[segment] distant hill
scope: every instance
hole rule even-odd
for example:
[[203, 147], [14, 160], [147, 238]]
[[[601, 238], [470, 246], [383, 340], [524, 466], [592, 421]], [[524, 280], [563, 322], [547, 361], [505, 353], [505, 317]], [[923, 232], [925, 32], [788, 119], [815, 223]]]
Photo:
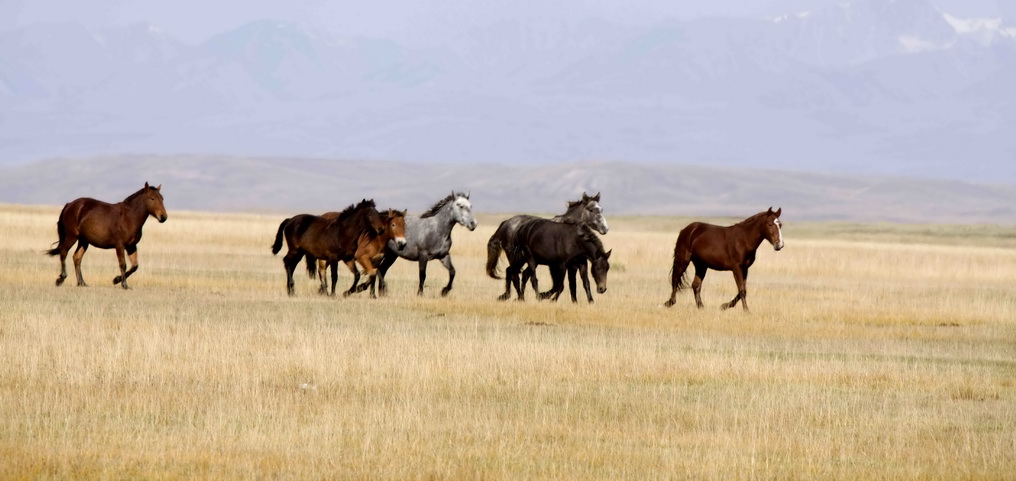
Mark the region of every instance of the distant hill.
[[490, 164], [425, 164], [365, 161], [197, 156], [120, 156], [75, 160], [48, 160], [21, 166], [0, 168], [0, 202], [60, 205], [81, 195], [117, 202], [142, 186], [145, 181], [161, 184], [169, 209], [212, 211], [256, 211], [286, 214], [334, 210], [364, 198], [374, 198], [380, 207], [406, 208], [417, 214], [454, 189], [470, 192], [476, 211], [495, 213], [516, 212], [557, 213], [583, 192], [601, 192], [606, 213], [617, 215], [745, 216], [771, 206], [783, 206], [786, 219], [958, 223], [1016, 223], [1016, 186], [877, 176], [857, 176], [695, 166], [618, 163], [577, 163], [542, 166]]

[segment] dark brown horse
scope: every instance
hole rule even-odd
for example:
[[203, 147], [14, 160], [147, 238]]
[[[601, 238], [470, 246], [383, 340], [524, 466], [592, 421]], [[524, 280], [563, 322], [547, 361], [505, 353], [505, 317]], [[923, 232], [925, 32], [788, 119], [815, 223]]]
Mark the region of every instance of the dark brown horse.
[[[360, 274], [356, 267], [356, 263], [360, 264], [368, 276], [368, 280], [356, 287], [356, 292], [361, 292], [369, 288], [371, 298], [376, 298], [375, 285], [377, 270], [385, 251], [386, 246], [389, 240], [393, 241], [400, 250], [406, 246], [405, 231], [405, 218], [407, 211], [389, 209], [379, 213], [383, 223], [386, 227], [381, 235], [372, 236], [368, 233], [361, 233], [353, 259], [344, 262], [354, 277], [354, 286], [359, 278]], [[321, 283], [321, 293], [325, 292], [327, 284], [326, 278], [327, 264], [324, 260], [318, 260], [318, 273]], [[329, 219], [339, 218], [340, 212], [329, 212], [320, 216]], [[349, 291], [344, 294], [349, 296]]]
[[[115, 248], [121, 274], [113, 279], [113, 284], [120, 284], [124, 289], [128, 289], [127, 278], [138, 269], [137, 245], [142, 236], [142, 228], [148, 217], [153, 216], [161, 223], [166, 221], [168, 216], [164, 207], [161, 186], [151, 188], [146, 181], [144, 187], [117, 204], [111, 204], [90, 198], [79, 198], [65, 205], [61, 212], [57, 225], [59, 240], [55, 243], [56, 247], [47, 251], [48, 255], [60, 257], [61, 271], [55, 285], [60, 286], [67, 277], [65, 260], [70, 249], [77, 241], [77, 246], [73, 258], [78, 286], [86, 286], [81, 270], [81, 259], [90, 245], [105, 249]], [[125, 252], [133, 265], [128, 271], [126, 267]]]
[[694, 264], [695, 276], [692, 286], [697, 307], [702, 309], [701, 285], [708, 269], [732, 272], [739, 291], [729, 303], [723, 304], [722, 309], [735, 307], [740, 300], [745, 311], [749, 310], [746, 301], [746, 282], [749, 268], [754, 263], [757, 249], [765, 239], [779, 252], [784, 246], [779, 219], [782, 209], [776, 211], [770, 210], [752, 216], [733, 226], [725, 227], [698, 222], [691, 223], [680, 231], [675, 247], [671, 274], [672, 294], [665, 306], [670, 307], [675, 304], [677, 292], [686, 287], [683, 277], [689, 263]]
[[[325, 261], [332, 270], [332, 280], [331, 295], [335, 294], [338, 262], [351, 260], [355, 254], [359, 237], [364, 233], [373, 236], [381, 235], [385, 229], [373, 200], [364, 199], [357, 205], [351, 205], [344, 210], [334, 220], [309, 214], [301, 214], [285, 220], [280, 225], [271, 251], [276, 255], [281, 249], [284, 237], [289, 248], [283, 260], [287, 276], [287, 290], [290, 296], [294, 295], [294, 287], [293, 274], [297, 265], [303, 257], [307, 256], [307, 268], [312, 277], [316, 269], [316, 261], [320, 259]], [[355, 280], [349, 292], [356, 288]]]
[[[519, 300], [524, 300], [524, 284], [520, 287], [519, 277], [522, 265], [528, 265], [524, 271], [528, 272], [539, 299], [550, 298], [556, 301], [564, 287], [564, 273], [575, 268], [580, 274], [589, 304], [593, 302], [587, 271], [587, 262], [591, 262], [593, 275], [599, 293], [605, 293], [607, 289], [607, 273], [609, 269], [610, 251], [604, 252], [603, 246], [599, 239], [588, 226], [557, 222], [545, 219], [535, 219], [521, 225], [515, 233], [512, 246], [507, 249], [509, 257], [509, 265], [505, 272], [507, 282], [514, 286]], [[553, 277], [554, 287], [546, 293], [539, 293], [538, 282], [534, 274], [537, 265], [550, 265]], [[506, 301], [510, 294], [504, 294], [497, 299]]]

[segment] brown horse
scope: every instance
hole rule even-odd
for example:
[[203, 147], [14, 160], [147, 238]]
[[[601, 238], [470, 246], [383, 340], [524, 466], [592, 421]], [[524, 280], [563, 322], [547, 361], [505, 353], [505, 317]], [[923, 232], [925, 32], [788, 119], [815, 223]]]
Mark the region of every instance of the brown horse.
[[[356, 267], [356, 263], [360, 264], [369, 278], [362, 284], [356, 287], [355, 292], [361, 292], [369, 288], [371, 299], [376, 297], [375, 288], [377, 269], [384, 254], [386, 244], [391, 239], [400, 250], [406, 246], [405, 231], [405, 218], [407, 211], [389, 209], [379, 213], [383, 223], [386, 227], [382, 235], [372, 236], [367, 233], [362, 233], [358, 240], [356, 251], [352, 260], [345, 261], [346, 265], [353, 275], [355, 285], [360, 275]], [[318, 273], [322, 285], [320, 292], [324, 293], [327, 288], [327, 263], [323, 260], [318, 260]], [[329, 219], [339, 218], [340, 212], [329, 212], [320, 216]], [[348, 290], [344, 295], [349, 295]]]
[[[297, 265], [303, 257], [307, 256], [307, 268], [312, 277], [316, 270], [318, 259], [324, 260], [332, 270], [332, 280], [331, 295], [335, 294], [338, 262], [353, 260], [361, 234], [376, 236], [383, 234], [385, 229], [373, 200], [364, 199], [357, 205], [351, 205], [345, 209], [333, 220], [309, 214], [301, 214], [285, 220], [280, 225], [271, 251], [276, 255], [281, 249], [284, 237], [289, 248], [283, 260], [287, 276], [287, 289], [290, 296], [294, 295], [293, 274]], [[348, 292], [353, 292], [356, 287], [356, 280], [353, 285]]]
[[[111, 204], [90, 198], [79, 198], [65, 205], [61, 211], [57, 225], [59, 240], [55, 243], [56, 247], [45, 252], [51, 256], [60, 256], [61, 271], [55, 285], [60, 286], [66, 278], [66, 257], [71, 247], [78, 242], [73, 258], [78, 286], [86, 286], [81, 270], [81, 260], [90, 244], [103, 249], [115, 249], [121, 273], [113, 281], [113, 285], [120, 284], [124, 289], [128, 289], [127, 278], [138, 269], [137, 246], [142, 236], [142, 228], [149, 216], [153, 216], [161, 223], [168, 219], [161, 193], [161, 185], [151, 188], [146, 181], [144, 187], [117, 204]], [[124, 255], [125, 251], [133, 266], [127, 271]]]
[[675, 247], [671, 274], [672, 294], [665, 306], [670, 307], [675, 304], [677, 291], [686, 287], [683, 277], [690, 262], [695, 266], [695, 276], [692, 286], [697, 307], [702, 309], [701, 285], [708, 269], [732, 272], [739, 291], [729, 303], [723, 304], [722, 309], [733, 308], [740, 300], [745, 311], [749, 310], [746, 301], [746, 283], [749, 267], [754, 263], [757, 249], [764, 240], [769, 241], [777, 251], [781, 250], [784, 246], [779, 219], [782, 209], [775, 211], [770, 207], [768, 211], [754, 215], [733, 226], [725, 227], [698, 222], [690, 224], [680, 231]]

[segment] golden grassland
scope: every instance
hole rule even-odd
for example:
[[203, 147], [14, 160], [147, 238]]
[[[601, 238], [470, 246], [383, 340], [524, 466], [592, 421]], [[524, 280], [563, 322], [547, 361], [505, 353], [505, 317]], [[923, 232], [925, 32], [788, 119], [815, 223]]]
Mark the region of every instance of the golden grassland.
[[[677, 232], [689, 218], [613, 218], [604, 243], [614, 250], [608, 291], [594, 303], [496, 302], [504, 284], [484, 276], [485, 242], [503, 216], [483, 216], [476, 232], [455, 227], [453, 257], [459, 274], [449, 298], [438, 296], [448, 276], [439, 262], [430, 263], [425, 297], [415, 296], [417, 265], [399, 260], [389, 274], [389, 297], [322, 298], [300, 268], [295, 298], [286, 297], [282, 262], [268, 250], [281, 216], [173, 212], [167, 224], [148, 223], [139, 249], [141, 265], [127, 293], [110, 283], [117, 271], [114, 253], [92, 248], [83, 261], [88, 288], [54, 287], [58, 261], [40, 253], [56, 240], [57, 207], [0, 206], [0, 479], [48, 478], [629, 479], [1014, 479], [1016, 463], [1016, 229], [996, 226], [931, 226], [795, 224], [787, 212], [783, 252], [763, 244], [748, 284], [749, 313], [718, 308], [735, 293], [730, 273], [710, 272], [703, 293], [708, 309], [696, 310], [690, 292], [682, 292], [675, 308], [665, 309], [671, 253]], [[352, 280], [343, 270], [340, 289]]]

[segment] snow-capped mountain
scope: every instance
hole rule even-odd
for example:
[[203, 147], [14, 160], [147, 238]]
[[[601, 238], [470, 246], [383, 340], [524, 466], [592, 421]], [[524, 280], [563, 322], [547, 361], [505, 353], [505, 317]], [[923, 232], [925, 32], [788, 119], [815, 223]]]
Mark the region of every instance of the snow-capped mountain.
[[267, 20], [246, 24], [191, 46], [150, 23], [96, 32], [73, 24], [37, 25], [0, 34], [0, 164], [48, 157], [130, 152], [308, 156], [461, 162], [529, 162], [599, 160], [694, 163], [929, 176], [1016, 182], [1016, 92], [1016, 28], [999, 19], [961, 18], [939, 10], [926, 0], [847, 0], [750, 18], [663, 19], [644, 28], [600, 18], [562, 19], [509, 17], [462, 29], [443, 44], [422, 46], [325, 32], [299, 24]]

